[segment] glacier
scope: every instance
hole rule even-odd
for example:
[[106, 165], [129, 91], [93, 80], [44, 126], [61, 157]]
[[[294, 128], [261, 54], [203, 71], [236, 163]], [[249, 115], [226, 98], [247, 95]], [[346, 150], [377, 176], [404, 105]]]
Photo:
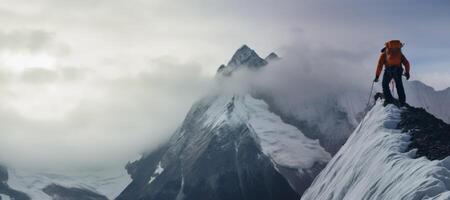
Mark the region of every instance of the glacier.
[[402, 199], [414, 200], [423, 199], [450, 199], [450, 157], [441, 160], [435, 160], [431, 161], [425, 157], [415, 158], [416, 149], [408, 150], [411, 135], [402, 132], [398, 127], [403, 110], [391, 105], [384, 107], [378, 102], [368, 113], [350, 137], [346, 143], [332, 159], [314, 181], [311, 186], [304, 194], [302, 200], [344, 200], [365, 199], [383, 200]]

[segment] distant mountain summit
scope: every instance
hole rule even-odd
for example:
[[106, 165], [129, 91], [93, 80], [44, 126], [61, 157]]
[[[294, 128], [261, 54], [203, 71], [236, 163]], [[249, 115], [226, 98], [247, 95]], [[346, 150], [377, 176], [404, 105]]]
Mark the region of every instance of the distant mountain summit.
[[235, 71], [240, 69], [245, 68], [252, 70], [256, 70], [266, 65], [271, 61], [280, 58], [273, 52], [267, 56], [266, 59], [261, 58], [255, 51], [246, 45], [244, 45], [238, 49], [234, 54], [230, 60], [227, 65], [221, 65], [219, 68], [217, 73], [220, 75], [228, 76], [230, 75]]
[[281, 58], [275, 53], [273, 52], [269, 54], [265, 59], [268, 63], [269, 62], [274, 60], [278, 60]]
[[251, 68], [257, 68], [263, 66], [267, 64], [267, 61], [266, 61], [259, 56], [254, 50], [250, 48], [247, 45], [243, 45], [242, 47], [237, 50], [230, 60], [227, 65], [230, 66], [236, 66], [236, 67], [245, 65]]

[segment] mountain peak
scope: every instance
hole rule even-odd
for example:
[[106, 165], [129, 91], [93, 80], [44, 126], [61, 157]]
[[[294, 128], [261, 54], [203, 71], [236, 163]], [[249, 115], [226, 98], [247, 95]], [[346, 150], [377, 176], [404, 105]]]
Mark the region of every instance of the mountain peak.
[[266, 61], [277, 60], [281, 58], [275, 53], [273, 52], [269, 54], [265, 59]]
[[243, 50], [247, 50], [254, 51], [249, 47], [247, 46], [249, 45], [244, 44], [237, 50], [239, 51], [240, 50], [245, 51]]
[[243, 67], [253, 70], [259, 69], [261, 67], [267, 65], [268, 61], [264, 59], [263, 59], [252, 49], [245, 44], [239, 48], [234, 54], [230, 60], [227, 65], [221, 65], [217, 71], [218, 75], [230, 76], [235, 70], [240, 69]]
[[258, 68], [267, 64], [267, 61], [266, 61], [259, 56], [255, 51], [244, 44], [242, 47], [241, 47], [236, 51], [227, 65], [230, 66], [236, 67], [244, 65], [249, 67], [250, 68]]

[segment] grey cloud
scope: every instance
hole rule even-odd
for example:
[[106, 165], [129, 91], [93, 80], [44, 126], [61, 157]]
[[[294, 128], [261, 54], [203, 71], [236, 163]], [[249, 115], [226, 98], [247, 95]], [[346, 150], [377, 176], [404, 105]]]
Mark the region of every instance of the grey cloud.
[[[53, 69], [44, 68], [40, 67], [33, 67], [24, 69], [19, 75], [22, 82], [26, 84], [48, 84], [52, 83], [57, 84], [65, 83], [67, 82], [82, 81], [88, 76], [89, 70], [84, 68], [78, 67], [60, 66]], [[0, 82], [3, 76], [4, 82], [9, 82], [17, 75], [15, 74], [3, 72], [5, 73], [3, 74], [0, 73]], [[8, 74], [9, 78], [6, 77]]]
[[58, 77], [59, 76], [57, 72], [43, 68], [29, 68], [31, 69], [26, 69], [21, 75], [21, 80], [26, 81], [24, 82], [29, 82], [33, 84], [48, 83], [54, 82]]
[[[49, 119], [31, 118], [18, 112], [14, 107], [9, 107], [9, 102], [22, 99], [20, 91], [15, 92], [13, 86], [8, 89], [13, 92], [12, 97], [0, 99], [0, 118], [5, 124], [0, 127], [0, 160], [15, 166], [32, 166], [36, 168], [52, 168], [58, 170], [103, 169], [113, 167], [122, 167], [127, 162], [145, 151], [151, 150], [167, 139], [180, 123], [193, 102], [207, 91], [211, 84], [211, 79], [202, 75], [202, 66], [191, 62], [178, 62], [173, 59], [159, 59], [151, 62], [150, 68], [158, 69], [154, 74], [144, 70], [134, 75], [124, 75], [114, 78], [105, 78], [90, 71], [90, 78], [85, 78], [68, 81], [60, 71], [56, 70], [33, 69], [20, 76], [28, 76], [29, 81], [22, 81], [21, 84], [27, 84], [44, 94], [49, 89], [59, 91], [57, 95], [48, 100], [50, 104], [54, 101], [59, 104], [58, 98], [66, 93], [72, 94], [70, 90], [81, 91], [81, 95], [72, 109], [62, 117]], [[36, 85], [35, 82], [47, 80], [57, 74], [59, 78], [53, 79], [52, 84]], [[34, 104], [47, 104], [44, 99], [35, 99]]]
[[23, 29], [17, 29], [10, 31], [4, 31], [0, 30], [0, 51], [4, 51], [6, 50], [14, 52], [28, 52], [33, 53], [46, 51], [46, 52], [60, 56], [66, 55], [70, 53], [70, 48], [67, 44], [57, 41], [54, 34], [43, 30]]
[[38, 51], [44, 49], [51, 42], [52, 38], [51, 34], [47, 32], [38, 30], [17, 30], [10, 32], [0, 32], [0, 49], [17, 50]]
[[87, 77], [89, 72], [89, 70], [84, 68], [79, 67], [65, 66], [57, 69], [61, 72], [60, 73], [64, 80], [69, 81], [81, 80]]

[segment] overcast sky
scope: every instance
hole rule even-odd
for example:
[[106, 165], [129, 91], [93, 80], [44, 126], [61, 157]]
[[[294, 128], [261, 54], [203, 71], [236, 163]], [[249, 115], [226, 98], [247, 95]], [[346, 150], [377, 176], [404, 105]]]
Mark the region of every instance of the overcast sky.
[[[363, 69], [357, 71], [370, 82], [373, 76], [377, 56], [385, 41], [391, 39], [400, 39], [407, 44], [403, 50], [412, 64], [412, 78], [421, 80], [438, 89], [450, 87], [450, 3], [445, 0], [425, 1], [415, 0], [355, 1], [291, 0], [282, 1], [264, 0], [226, 0], [222, 1], [198, 0], [186, 1], [148, 0], [3, 0], [0, 6], [0, 112], [0, 161], [23, 165], [53, 162], [62, 166], [93, 167], [122, 164], [143, 150], [152, 148], [168, 137], [181, 121], [192, 103], [209, 88], [215, 71], [220, 64], [227, 62], [236, 49], [246, 43], [264, 57], [273, 50], [283, 56], [291, 49], [308, 48], [310, 54], [322, 54], [324, 49], [334, 49], [330, 53], [347, 55], [346, 60], [353, 60], [347, 56], [355, 56], [354, 64]], [[353, 73], [354, 66], [337, 65], [339, 71]], [[327, 54], [311, 56], [320, 59], [326, 59]]]

